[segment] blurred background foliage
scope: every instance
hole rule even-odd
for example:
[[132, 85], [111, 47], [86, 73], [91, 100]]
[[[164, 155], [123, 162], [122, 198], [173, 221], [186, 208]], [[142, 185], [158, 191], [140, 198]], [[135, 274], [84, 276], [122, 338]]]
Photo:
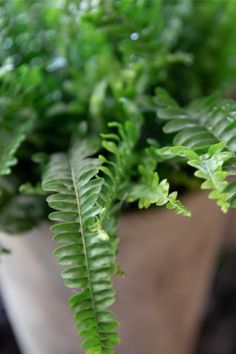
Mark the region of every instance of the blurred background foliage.
[[[155, 110], [150, 98], [158, 85], [166, 88], [181, 104], [216, 90], [221, 90], [225, 96], [235, 96], [236, 66], [236, 27], [234, 23], [236, 15], [236, 5], [235, 1], [173, 0], [50, 0], [0, 0], [0, 100], [0, 119], [1, 145], [11, 140], [12, 131], [29, 118], [34, 120], [33, 128], [18, 151], [17, 156], [19, 163], [13, 168], [11, 177], [1, 177], [0, 223], [2, 228], [10, 232], [27, 230], [46, 216], [47, 212], [39, 185], [42, 167], [50, 153], [68, 149], [72, 140], [87, 133], [97, 134], [106, 131], [108, 121], [122, 121], [127, 117], [120, 100], [127, 98], [135, 102], [144, 116], [145, 120], [141, 144], [151, 137], [157, 138], [163, 146], [171, 139], [162, 134], [160, 128], [161, 123], [156, 120]], [[185, 170], [179, 173], [174, 183], [193, 188], [195, 182], [190, 180]], [[172, 167], [164, 166], [165, 172], [170, 170], [170, 181], [173, 175]], [[9, 226], [8, 217], [10, 212], [12, 221]]]

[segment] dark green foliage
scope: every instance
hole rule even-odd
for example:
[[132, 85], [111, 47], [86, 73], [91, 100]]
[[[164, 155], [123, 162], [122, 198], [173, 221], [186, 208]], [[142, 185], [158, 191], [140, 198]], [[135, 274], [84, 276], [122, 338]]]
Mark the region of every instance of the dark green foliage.
[[158, 89], [154, 100], [157, 106], [157, 110], [158, 118], [164, 120], [168, 120], [163, 129], [165, 133], [177, 133], [173, 141], [173, 145], [183, 145], [193, 149], [193, 150], [206, 151], [210, 146], [219, 142], [224, 141], [228, 149], [234, 153], [236, 150], [236, 103], [234, 100], [222, 99], [214, 95], [201, 99], [196, 100], [184, 108], [181, 108], [164, 90]]
[[[146, 209], [153, 204], [175, 210], [176, 214], [190, 216], [191, 212], [177, 199], [177, 193], [200, 188], [210, 190], [209, 198], [214, 199], [223, 212], [236, 205], [236, 184], [233, 177], [236, 173], [236, 105], [235, 101], [236, 53], [235, 41], [236, 35], [235, 19], [236, 7], [233, 1], [157, 0], [84, 1], [61, 0], [55, 1], [1, 0], [0, 5], [1, 41], [0, 60], [0, 228], [10, 233], [28, 230], [47, 217], [48, 207], [55, 210], [48, 216], [53, 222], [54, 240], [62, 245], [54, 251], [60, 263], [67, 268], [61, 273], [66, 285], [76, 291], [69, 302], [87, 354], [114, 353], [114, 347], [119, 340], [115, 330], [118, 325], [113, 314], [106, 309], [116, 300], [110, 277], [122, 273], [116, 262], [119, 240], [116, 227], [120, 212], [127, 203]], [[0, 246], [0, 253], [7, 252], [6, 246]]]

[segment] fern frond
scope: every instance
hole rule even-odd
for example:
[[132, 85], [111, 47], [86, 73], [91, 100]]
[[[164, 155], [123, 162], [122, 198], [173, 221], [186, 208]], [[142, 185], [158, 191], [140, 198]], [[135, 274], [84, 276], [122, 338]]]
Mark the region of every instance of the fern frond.
[[163, 120], [168, 120], [163, 129], [165, 133], [177, 133], [173, 141], [173, 145], [182, 145], [195, 150], [207, 151], [210, 146], [223, 141], [226, 145], [227, 149], [233, 152], [236, 152], [236, 103], [234, 100], [224, 99], [219, 99], [218, 96], [214, 95], [196, 100], [186, 107], [182, 108], [171, 98], [165, 90], [161, 89], [157, 89], [154, 100], [157, 107], [157, 113], [159, 118]]
[[130, 177], [135, 158], [135, 154], [134, 150], [139, 138], [142, 122], [142, 117], [135, 104], [125, 99], [122, 99], [124, 109], [124, 113], [128, 118], [123, 124], [116, 122], [111, 122], [107, 125], [111, 128], [115, 129], [114, 132], [107, 134], [102, 134], [103, 139], [102, 144], [108, 155], [107, 157], [100, 155], [99, 158], [101, 163], [100, 170], [103, 176], [104, 181], [99, 202], [103, 207], [100, 221], [102, 224], [102, 228], [106, 229], [109, 235], [112, 251], [113, 249], [114, 261], [114, 270], [118, 275], [120, 272], [119, 268], [116, 264], [115, 260], [117, 252], [118, 243], [117, 236], [117, 227], [116, 227], [118, 216], [122, 201], [124, 200], [127, 187], [129, 185]]
[[17, 162], [15, 155], [18, 149], [21, 144], [25, 139], [33, 126], [34, 120], [33, 118], [28, 118], [24, 120], [26, 121], [20, 120], [19, 122], [15, 119], [9, 119], [9, 117], [5, 117], [0, 122], [0, 175], [6, 175], [10, 174], [12, 165], [13, 167]]
[[170, 186], [167, 179], [159, 180], [159, 176], [156, 171], [155, 173], [156, 161], [150, 158], [145, 160], [145, 164], [139, 166], [139, 172], [141, 177], [140, 182], [132, 187], [128, 196], [128, 201], [131, 202], [138, 200], [139, 204], [139, 208], [147, 208], [151, 205], [154, 204], [158, 206], [162, 206], [164, 205], [169, 209], [174, 209], [177, 215], [181, 215], [190, 217], [191, 213], [177, 198], [177, 192], [168, 193]]
[[208, 198], [217, 200], [217, 204], [225, 214], [230, 206], [229, 198], [230, 200], [230, 193], [227, 192], [228, 183], [226, 179], [228, 175], [227, 171], [225, 171], [223, 167], [224, 163], [232, 157], [233, 153], [228, 151], [224, 151], [225, 147], [225, 143], [219, 143], [214, 145], [209, 148], [207, 153], [203, 154], [199, 154], [192, 150], [192, 149], [181, 146], [167, 147], [157, 150], [157, 155], [164, 157], [171, 158], [178, 156], [182, 157], [186, 159], [188, 164], [196, 169], [195, 176], [205, 180], [200, 187], [203, 189], [212, 189], [211, 193], [210, 193]]
[[103, 182], [102, 178], [96, 177], [100, 167], [100, 161], [96, 158], [91, 158], [95, 151], [92, 141], [85, 140], [72, 150], [69, 156], [62, 154], [53, 155], [43, 179], [43, 188], [47, 191], [57, 192], [48, 198], [49, 205], [57, 211], [50, 214], [50, 219], [57, 222], [51, 229], [55, 233], [54, 240], [62, 244], [54, 253], [59, 259], [59, 263], [68, 267], [62, 274], [66, 286], [76, 289], [78, 293], [72, 296], [70, 300], [71, 308], [75, 315], [76, 324], [80, 331], [80, 336], [86, 339], [81, 346], [86, 349], [88, 354], [114, 353], [113, 346], [119, 342], [118, 336], [113, 330], [119, 326], [112, 313], [106, 310], [114, 301], [115, 295], [111, 282], [112, 266], [112, 254], [107, 237], [103, 237], [105, 232], [97, 221], [100, 216], [102, 209], [98, 202]]
[[104, 209], [105, 214], [112, 202], [117, 196], [122, 189], [121, 183], [122, 179], [128, 181], [127, 177], [132, 168], [134, 157], [134, 150], [139, 138], [143, 119], [136, 104], [124, 98], [120, 99], [120, 100], [123, 105], [124, 114], [127, 118], [125, 123], [111, 122], [107, 125], [111, 128], [115, 128], [116, 132], [108, 134], [103, 134], [101, 135], [103, 139], [102, 144], [109, 155], [108, 159], [101, 155], [99, 158], [102, 163], [101, 170], [104, 175], [105, 181], [108, 181], [106, 187], [103, 191], [104, 197], [106, 201], [106, 206]]
[[132, 121], [126, 121], [123, 125], [117, 122], [113, 122], [109, 123], [109, 127], [113, 128], [117, 128], [119, 134], [102, 134], [103, 141], [102, 143], [103, 147], [113, 156], [108, 159], [101, 155], [100, 154], [99, 158], [102, 164], [100, 168], [104, 175], [105, 180], [103, 193], [103, 197], [105, 201], [104, 210], [104, 217], [113, 201], [117, 198], [122, 186], [121, 185], [122, 179], [130, 169], [132, 167], [133, 151], [138, 139], [138, 132], [135, 125]]
[[163, 129], [165, 133], [177, 133], [173, 140], [174, 147], [162, 149], [162, 156], [170, 154], [177, 156], [185, 157], [190, 165], [197, 168], [196, 176], [206, 180], [202, 185], [202, 189], [213, 189], [209, 197], [217, 200], [217, 204], [221, 207], [222, 211], [226, 212], [231, 205], [230, 199], [230, 195], [227, 191], [229, 187], [226, 179], [228, 175], [235, 175], [236, 171], [236, 101], [227, 99], [221, 99], [216, 95], [214, 95], [196, 100], [184, 108], [180, 107], [168, 94], [164, 89], [157, 89], [156, 95], [154, 99], [157, 109], [158, 117], [163, 120], [168, 120]]

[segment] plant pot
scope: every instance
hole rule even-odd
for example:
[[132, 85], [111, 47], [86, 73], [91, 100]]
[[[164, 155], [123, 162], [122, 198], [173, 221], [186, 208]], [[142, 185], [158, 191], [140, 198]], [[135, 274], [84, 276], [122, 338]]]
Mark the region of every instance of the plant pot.
[[[228, 217], [222, 214], [212, 201], [208, 200], [205, 192], [185, 197], [185, 204], [194, 212], [191, 219], [177, 216], [171, 211], [155, 208], [148, 211], [141, 211], [124, 215], [120, 221], [119, 228], [121, 237], [119, 262], [127, 277], [113, 279], [117, 290], [117, 302], [114, 309], [121, 324], [120, 330], [122, 342], [117, 348], [117, 354], [190, 354], [193, 348], [205, 305], [214, 269], [215, 260], [222, 242]], [[84, 353], [79, 348], [80, 344], [67, 303], [67, 298], [72, 292], [65, 288], [59, 274], [61, 270], [52, 254], [52, 250], [55, 246], [51, 239], [47, 223], [23, 237], [9, 237], [3, 236], [5, 244], [12, 249], [13, 254], [5, 257], [1, 265], [1, 280], [2, 292], [8, 314], [23, 354], [75, 354]]]

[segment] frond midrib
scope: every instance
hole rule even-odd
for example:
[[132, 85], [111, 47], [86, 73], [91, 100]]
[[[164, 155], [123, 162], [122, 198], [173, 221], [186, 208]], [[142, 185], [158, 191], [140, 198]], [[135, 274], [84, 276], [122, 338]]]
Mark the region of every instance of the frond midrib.
[[71, 161], [70, 163], [71, 174], [73, 185], [73, 187], [75, 192], [77, 204], [77, 208], [80, 224], [80, 230], [79, 230], [81, 235], [84, 254], [86, 271], [87, 271], [89, 292], [92, 306], [95, 320], [96, 320], [96, 327], [98, 334], [99, 332], [99, 337], [100, 347], [103, 348], [103, 347], [100, 336], [100, 332], [98, 324], [98, 320], [96, 314], [96, 309], [95, 302], [93, 294], [93, 288], [91, 278], [91, 272], [89, 266], [87, 248], [85, 236], [85, 229], [82, 215], [80, 199], [80, 193], [77, 187], [76, 179], [76, 175], [73, 167]]

